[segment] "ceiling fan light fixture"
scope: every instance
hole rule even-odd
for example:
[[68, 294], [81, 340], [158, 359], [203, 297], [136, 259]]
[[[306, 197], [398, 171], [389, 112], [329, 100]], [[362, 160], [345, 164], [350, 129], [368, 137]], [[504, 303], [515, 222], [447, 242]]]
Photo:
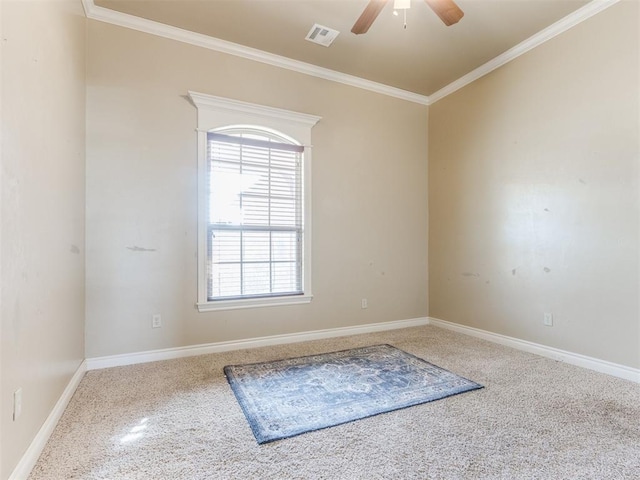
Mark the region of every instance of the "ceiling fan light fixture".
[[[464, 15], [464, 13], [453, 0], [424, 0], [429, 6], [440, 18], [447, 27], [457, 23]], [[351, 32], [357, 35], [366, 33], [369, 29], [389, 0], [370, 0], [362, 13], [353, 26]], [[404, 25], [406, 29], [406, 12], [410, 5], [410, 0], [394, 0], [394, 13], [397, 14], [397, 10], [403, 10], [405, 21]]]
[[401, 10], [409, 9], [411, 7], [410, 0], [394, 0], [394, 6], [393, 4], [394, 11]]
[[405, 30], [407, 27], [407, 10], [411, 7], [410, 2], [410, 0], [394, 0], [394, 3], [393, 8], [394, 6], [393, 14], [398, 17], [398, 10], [402, 10], [404, 18], [403, 27]]

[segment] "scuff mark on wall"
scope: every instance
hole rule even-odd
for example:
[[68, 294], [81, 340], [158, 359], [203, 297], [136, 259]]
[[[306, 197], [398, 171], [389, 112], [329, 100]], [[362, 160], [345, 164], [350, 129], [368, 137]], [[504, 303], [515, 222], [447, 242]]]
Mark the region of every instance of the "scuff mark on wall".
[[80, 252], [80, 250], [78, 246], [72, 244], [69, 251], [74, 254], [79, 254]]
[[146, 248], [137, 246], [133, 245], [135, 246], [127, 247], [126, 248], [128, 249], [135, 252], [155, 252], [156, 250], [157, 249]]
[[543, 269], [545, 273], [547, 273], [551, 272], [551, 269], [547, 267], [544, 267]]
[[479, 273], [465, 272], [464, 271], [461, 275], [465, 277], [479, 277], [480, 275]]
[[511, 270], [513, 276], [517, 275], [516, 274], [517, 269], [515, 267], [513, 270], [512, 268], [512, 272]]

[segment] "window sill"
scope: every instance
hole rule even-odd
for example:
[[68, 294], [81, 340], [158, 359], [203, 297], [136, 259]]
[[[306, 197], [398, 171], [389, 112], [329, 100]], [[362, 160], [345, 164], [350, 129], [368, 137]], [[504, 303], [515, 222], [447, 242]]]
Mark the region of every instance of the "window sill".
[[302, 295], [275, 297], [230, 300], [226, 300], [198, 303], [196, 305], [199, 312], [204, 312], [228, 310], [265, 307], [304, 304], [310, 303], [313, 297], [310, 293]]

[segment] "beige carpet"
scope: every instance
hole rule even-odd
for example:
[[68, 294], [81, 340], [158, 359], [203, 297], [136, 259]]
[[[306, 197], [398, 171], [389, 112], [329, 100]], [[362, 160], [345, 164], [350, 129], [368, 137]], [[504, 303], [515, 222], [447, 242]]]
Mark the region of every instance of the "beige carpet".
[[[196, 357], [87, 372], [32, 473], [31, 479], [473, 479], [640, 479], [640, 385], [433, 327], [427, 326], [394, 331]], [[484, 385], [484, 389], [259, 446], [221, 370], [224, 365], [277, 359], [386, 342]]]

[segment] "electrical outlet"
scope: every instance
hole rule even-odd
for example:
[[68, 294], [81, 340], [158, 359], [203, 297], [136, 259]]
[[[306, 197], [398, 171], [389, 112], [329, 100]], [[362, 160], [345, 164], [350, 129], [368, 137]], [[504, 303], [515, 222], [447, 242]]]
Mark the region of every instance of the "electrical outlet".
[[22, 410], [22, 390], [23, 389], [19, 388], [14, 392], [13, 397], [14, 402], [13, 409], [13, 421], [15, 421], [20, 417]]
[[152, 318], [152, 328], [160, 328], [162, 325], [161, 315], [159, 314], [154, 314]]
[[361, 308], [364, 309], [368, 308], [368, 302], [366, 298], [363, 298], [361, 301]]
[[551, 313], [544, 313], [544, 317], [543, 322], [545, 326], [553, 326], [553, 314]]

